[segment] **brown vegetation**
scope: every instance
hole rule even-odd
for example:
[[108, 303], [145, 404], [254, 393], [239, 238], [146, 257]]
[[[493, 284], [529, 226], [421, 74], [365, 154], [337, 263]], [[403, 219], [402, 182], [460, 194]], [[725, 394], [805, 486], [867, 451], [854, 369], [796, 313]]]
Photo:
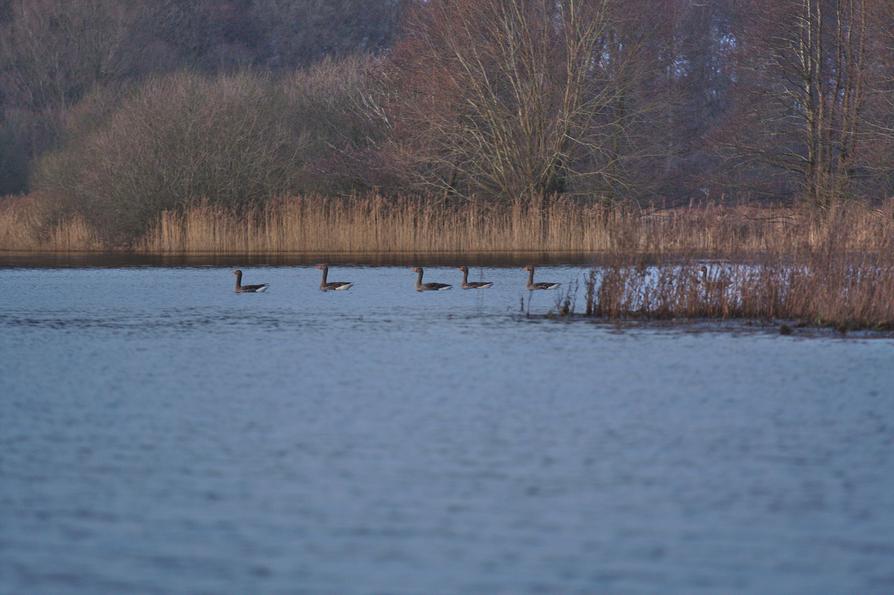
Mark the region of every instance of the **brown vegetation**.
[[141, 85], [145, 80], [179, 72], [221, 75], [249, 71], [287, 75], [326, 58], [340, 58], [357, 53], [365, 57], [390, 45], [398, 25], [403, 0], [368, 1], [364, 0], [74, 0], [0, 0], [0, 194], [19, 193], [34, 189], [29, 172], [45, 153], [67, 146], [70, 140], [66, 130], [71, 111], [90, 94]]
[[[544, 197], [556, 193], [610, 193], [633, 182], [633, 163], [647, 150], [652, 162], [666, 152], [654, 128], [643, 136], [643, 123], [662, 117], [657, 108], [668, 105], [653, 77], [665, 60], [645, 42], [659, 35], [659, 20], [637, 0], [594, 2], [577, 0], [504, 2], [499, 0], [436, 0], [409, 11], [407, 36], [396, 48], [393, 59], [400, 93], [389, 106], [395, 123], [390, 156], [396, 160], [395, 166], [421, 189], [455, 195]], [[639, 176], [636, 192], [644, 191], [645, 177]]]
[[[657, 195], [679, 205], [695, 200], [806, 200], [823, 205], [842, 199], [879, 200], [894, 194], [894, 5], [888, 0], [599, 0], [515, 0], [326, 0], [207, 0], [160, 2], [153, 0], [0, 0], [0, 194], [20, 194], [44, 188], [43, 172], [63, 155], [75, 160], [93, 134], [109, 134], [121, 120], [151, 119], [175, 136], [203, 135], [223, 99], [215, 90], [233, 83], [234, 73], [256, 82], [262, 97], [243, 96], [229, 106], [218, 128], [247, 122], [235, 106], [257, 116], [261, 127], [284, 118], [292, 135], [317, 153], [315, 160], [337, 183], [301, 182], [307, 164], [297, 159], [287, 192], [266, 197], [317, 192], [342, 195], [376, 190], [390, 196], [425, 193], [455, 197], [494, 198], [557, 194], [643, 201]], [[182, 80], [202, 75], [209, 107], [197, 114], [174, 102], [167, 112], [132, 98], [156, 96], [165, 79], [178, 73]], [[302, 77], [322, 60], [351, 57], [337, 73], [352, 86], [348, 104], [339, 93], [329, 102], [331, 87]], [[189, 165], [188, 178], [210, 178], [217, 162], [179, 160], [173, 143], [174, 153], [156, 157]], [[304, 94], [317, 104], [310, 114], [276, 96], [286, 89]], [[197, 199], [188, 184], [170, 188], [182, 206]], [[150, 131], [134, 128], [134, 145], [157, 146]], [[224, 204], [230, 199], [225, 186], [220, 196], [210, 187], [200, 198]], [[79, 187], [61, 184], [68, 200], [80, 204]], [[95, 201], [115, 202], [115, 195], [89, 189]], [[245, 168], [264, 169], [266, 154]], [[227, 137], [209, 134], [209, 145]]]
[[[697, 251], [682, 258], [672, 253], [653, 255], [648, 261], [634, 254], [616, 254], [601, 268], [592, 272], [586, 283], [587, 315], [607, 320], [735, 319], [796, 322], [808, 326], [832, 326], [842, 331], [857, 329], [894, 330], [894, 205], [894, 201], [884, 210], [859, 208], [854, 205], [842, 210], [834, 210], [826, 216], [801, 218], [806, 210], [790, 211], [783, 226], [774, 225], [762, 238], [761, 250], [752, 254], [718, 251], [714, 253], [720, 260], [704, 260]], [[726, 246], [748, 245], [755, 234], [742, 228], [745, 233]]]
[[[0, 191], [37, 196], [2, 207], [0, 245], [7, 249], [124, 249], [158, 253], [228, 253], [302, 251], [572, 251], [577, 253], [747, 255], [777, 251], [788, 255], [846, 229], [843, 251], [876, 251], [890, 234], [890, 199], [894, 192], [894, 9], [890, 0], [599, 0], [385, 0], [374, 7], [358, 0], [198, 0], [189, 3], [115, 0], [0, 0]], [[636, 207], [652, 200], [676, 206], [697, 203], [720, 206], [670, 210]], [[758, 202], [801, 206], [757, 209]]]
[[374, 195], [366, 197], [340, 198], [312, 196], [275, 201], [246, 212], [210, 205], [163, 212], [147, 232], [131, 245], [109, 245], [78, 216], [55, 224], [42, 220], [41, 201], [31, 198], [7, 202], [0, 210], [0, 250], [90, 250], [119, 247], [141, 253], [170, 254], [239, 254], [293, 252], [456, 252], [473, 253], [504, 251], [567, 252], [628, 256], [637, 254], [745, 258], [768, 253], [785, 254], [794, 257], [807, 249], [827, 245], [831, 238], [842, 253], [878, 253], [894, 246], [894, 202], [880, 208], [853, 205], [831, 214], [808, 209], [707, 206], [671, 209], [641, 208], [562, 198], [538, 202], [516, 200], [506, 203], [477, 200], [450, 202], [427, 198], [391, 198]]
[[0, 202], [0, 250], [9, 251], [33, 251], [46, 252], [91, 251], [103, 250], [103, 246], [94, 230], [87, 225], [81, 217], [75, 215], [63, 220], [57, 220], [47, 217], [43, 198], [39, 196], [8, 198]]
[[235, 213], [261, 206], [273, 197], [303, 192], [343, 193], [355, 187], [350, 160], [342, 158], [344, 152], [371, 134], [353, 108], [362, 93], [366, 62], [349, 58], [341, 63], [325, 62], [290, 77], [275, 80], [269, 76], [238, 74], [212, 78], [194, 74], [177, 74], [149, 80], [138, 89], [117, 100], [98, 95], [89, 97], [70, 118], [67, 149], [44, 156], [33, 175], [35, 188], [52, 198], [58, 219], [77, 215], [92, 225], [101, 241], [115, 245], [129, 243], [141, 237], [163, 211], [182, 211], [201, 198]]
[[873, 328], [894, 330], [894, 260], [889, 256], [863, 254], [853, 255], [822, 249], [811, 249], [796, 259], [775, 255], [766, 255], [752, 263], [724, 263], [708, 266], [688, 261], [684, 263], [663, 262], [653, 267], [622, 265], [611, 265], [591, 277], [587, 292], [587, 314], [609, 320], [638, 319], [656, 320], [681, 319], [731, 319], [796, 321], [810, 326], [833, 326], [842, 330]]

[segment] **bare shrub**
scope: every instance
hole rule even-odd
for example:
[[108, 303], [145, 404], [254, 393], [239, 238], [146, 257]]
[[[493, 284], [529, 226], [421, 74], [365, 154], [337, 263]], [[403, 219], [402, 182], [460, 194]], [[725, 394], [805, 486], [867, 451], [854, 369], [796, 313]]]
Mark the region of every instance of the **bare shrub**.
[[383, 65], [380, 59], [368, 56], [354, 56], [338, 60], [326, 59], [309, 69], [295, 72], [283, 78], [281, 82], [289, 107], [288, 117], [290, 129], [301, 132], [302, 138], [300, 161], [303, 165], [298, 182], [297, 189], [300, 193], [338, 195], [369, 192], [373, 187], [395, 189], [396, 183], [381, 173], [377, 151], [389, 131], [388, 124], [381, 111]]
[[[184, 73], [150, 80], [125, 97], [109, 116], [95, 119], [87, 108], [69, 122], [69, 140], [62, 150], [41, 160], [35, 182], [37, 189], [57, 199], [60, 212], [81, 214], [107, 245], [129, 244], [146, 232], [162, 211], [180, 211], [202, 200], [240, 215], [275, 197], [320, 189], [333, 193], [353, 185], [353, 177], [344, 175], [336, 181], [325, 179], [330, 170], [322, 166], [327, 160], [338, 160], [364, 141], [364, 130], [350, 104], [355, 87], [361, 84], [360, 59], [341, 64], [329, 63], [282, 81], [263, 75], [243, 73], [214, 78]], [[99, 111], [109, 108], [101, 101]]]

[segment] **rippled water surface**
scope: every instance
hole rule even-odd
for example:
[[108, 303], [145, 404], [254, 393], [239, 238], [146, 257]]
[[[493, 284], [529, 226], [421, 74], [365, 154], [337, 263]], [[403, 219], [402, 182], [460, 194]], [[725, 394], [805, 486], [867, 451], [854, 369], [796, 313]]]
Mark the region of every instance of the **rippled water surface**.
[[[313, 593], [894, 593], [894, 341], [783, 337], [769, 333], [697, 333], [527, 319], [518, 314], [525, 273], [516, 267], [483, 271], [493, 290], [416, 294], [408, 268], [338, 268], [329, 277], [356, 282], [350, 293], [317, 292], [317, 271], [305, 268], [249, 268], [244, 282], [271, 282], [265, 295], [234, 295], [228, 268], [0, 269], [0, 593], [308, 592]], [[538, 268], [538, 278], [570, 283], [582, 268]], [[537, 315], [554, 307], [555, 294], [536, 294], [529, 310]], [[430, 280], [456, 282], [458, 271], [439, 267], [426, 272]]]

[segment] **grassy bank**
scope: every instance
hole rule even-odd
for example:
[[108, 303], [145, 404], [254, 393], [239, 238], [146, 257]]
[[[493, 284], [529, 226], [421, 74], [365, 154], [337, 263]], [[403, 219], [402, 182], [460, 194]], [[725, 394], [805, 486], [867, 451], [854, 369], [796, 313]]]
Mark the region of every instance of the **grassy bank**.
[[340, 252], [415, 253], [437, 252], [478, 253], [502, 251], [598, 253], [605, 254], [697, 255], [724, 258], [740, 258], [769, 253], [794, 254], [834, 243], [838, 251], [878, 253], [894, 246], [894, 202], [878, 208], [854, 205], [834, 212], [818, 213], [809, 209], [712, 206], [672, 209], [613, 206], [564, 198], [542, 203], [468, 201], [452, 204], [430, 199], [369, 197], [342, 199], [308, 196], [277, 201], [244, 215], [218, 207], [199, 205], [180, 212], [163, 212], [145, 235], [127, 246], [108, 246], [99, 241], [101, 236], [75, 215], [50, 224], [40, 198], [8, 199], [0, 202], [0, 251], [79, 251], [118, 250], [144, 254], [253, 254], [299, 252], [334, 253]]

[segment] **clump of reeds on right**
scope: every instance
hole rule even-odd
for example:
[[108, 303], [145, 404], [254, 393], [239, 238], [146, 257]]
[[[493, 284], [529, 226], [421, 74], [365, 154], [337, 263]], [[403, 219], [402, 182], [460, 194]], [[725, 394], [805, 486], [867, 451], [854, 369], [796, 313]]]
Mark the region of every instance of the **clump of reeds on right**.
[[588, 310], [593, 316], [609, 320], [637, 319], [660, 320], [683, 319], [739, 319], [773, 321], [793, 321], [802, 325], [835, 327], [841, 330], [872, 329], [894, 330], [894, 259], [876, 254], [850, 254], [819, 250], [796, 256], [767, 256], [745, 263], [706, 263], [694, 260], [680, 262], [666, 261], [647, 266], [640, 264], [613, 264], [593, 272], [587, 281]]

